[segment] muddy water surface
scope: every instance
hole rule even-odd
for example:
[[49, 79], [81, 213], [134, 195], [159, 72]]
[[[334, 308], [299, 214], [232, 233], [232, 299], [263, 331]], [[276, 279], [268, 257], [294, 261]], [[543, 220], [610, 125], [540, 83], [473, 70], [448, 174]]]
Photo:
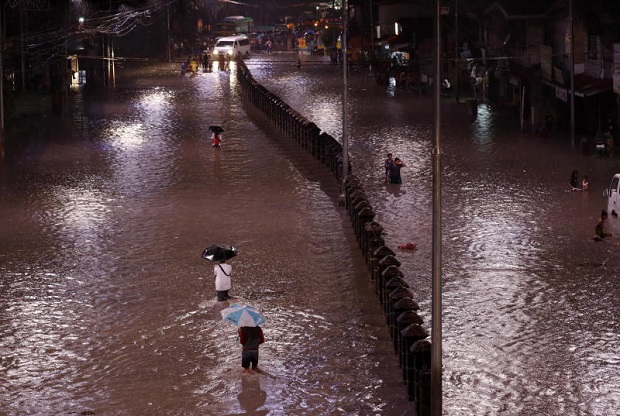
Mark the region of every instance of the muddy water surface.
[[[51, 125], [41, 120], [29, 120], [20, 150], [11, 153], [2, 166], [0, 188], [0, 413], [10, 415], [94, 414], [103, 415], [288, 415], [292, 414], [393, 415], [412, 414], [381, 311], [368, 280], [368, 275], [342, 206], [338, 206], [339, 187], [330, 174], [304, 152], [282, 141], [264, 118], [242, 102], [235, 77], [223, 72], [203, 73], [193, 78], [177, 76], [176, 65], [158, 65], [138, 71], [120, 68], [116, 91], [84, 100], [80, 93], [73, 96], [77, 112], [69, 123]], [[260, 352], [261, 375], [241, 376], [239, 345], [235, 328], [221, 322], [220, 310], [229, 305], [215, 300], [212, 264], [200, 257], [202, 250], [213, 242], [237, 245], [240, 254], [232, 260], [234, 301], [249, 303], [261, 309], [269, 321], [263, 326], [267, 340]], [[207, 125], [220, 123], [225, 129], [221, 151], [212, 150]]]
[[[597, 244], [590, 240], [597, 217], [606, 204], [601, 191], [620, 168], [619, 160], [582, 155], [560, 131], [547, 140], [519, 130], [517, 109], [479, 105], [476, 120], [469, 115], [469, 106], [455, 104], [452, 98], [442, 102], [442, 215], [444, 415], [616, 415], [620, 406], [620, 297], [620, 254], [619, 237]], [[416, 253], [398, 253], [402, 270], [424, 309], [423, 313], [430, 328], [432, 188], [433, 106], [431, 97], [377, 85], [366, 70], [353, 72], [348, 80], [347, 130], [354, 173], [361, 178], [390, 246], [411, 242], [418, 244]], [[342, 69], [323, 60], [302, 56], [302, 68], [291, 65], [289, 56], [248, 65], [256, 79], [325, 131], [342, 140]], [[404, 160], [403, 185], [385, 185], [382, 179], [384, 157], [389, 152]], [[570, 192], [568, 183], [572, 169], [590, 177], [590, 192]], [[620, 220], [610, 217], [608, 229], [620, 237]]]

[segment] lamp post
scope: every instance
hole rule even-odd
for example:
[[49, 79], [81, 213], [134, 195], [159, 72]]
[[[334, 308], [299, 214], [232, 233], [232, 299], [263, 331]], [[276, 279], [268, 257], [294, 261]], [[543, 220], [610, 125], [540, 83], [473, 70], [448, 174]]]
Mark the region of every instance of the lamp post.
[[343, 28], [341, 46], [343, 65], [343, 83], [342, 106], [342, 168], [343, 190], [344, 188], [344, 182], [348, 175], [348, 144], [347, 121], [347, 62], [347, 36], [348, 14], [348, 4], [347, 0], [343, 0], [342, 14]]
[[373, 15], [373, 11], [372, 0], [369, 0], [369, 10], [370, 30], [370, 52], [371, 52], [370, 56], [372, 57], [374, 53], [374, 30]]
[[459, 36], [458, 15], [458, 0], [455, 0], [455, 79], [454, 81], [455, 85], [454, 90], [455, 88], [455, 98], [458, 104], [460, 98], [459, 95], [459, 87], [460, 89], [459, 82], [460, 69], [459, 54], [459, 42], [458, 44], [459, 39], [458, 34]]
[[569, 0], [569, 5], [570, 27], [570, 46], [571, 84], [570, 109], [571, 113], [570, 120], [570, 127], [571, 143], [572, 147], [575, 147], [575, 109], [574, 98], [575, 94], [574, 87], [574, 73], [575, 69], [574, 58], [574, 32], [573, 9], [573, 0]]
[[166, 53], [167, 61], [171, 63], [171, 59], [170, 38], [170, 5], [169, 3], [166, 7], [166, 21], [167, 29], [166, 27], [167, 32], [166, 39]]
[[4, 5], [0, 9], [0, 160], [4, 160], [4, 90], [3, 86], [4, 82], [3, 61], [3, 53], [2, 53], [4, 46], [4, 30], [2, 25], [4, 17]]
[[435, 79], [434, 83], [435, 91], [434, 103], [435, 111], [435, 121], [433, 155], [433, 192], [432, 241], [432, 328], [431, 339], [432, 343], [431, 350], [431, 416], [442, 416], [442, 285], [441, 272], [442, 260], [441, 227], [441, 151], [440, 142], [441, 124], [440, 109], [441, 87], [441, 53], [440, 0], [435, 0], [436, 9], [435, 22]]

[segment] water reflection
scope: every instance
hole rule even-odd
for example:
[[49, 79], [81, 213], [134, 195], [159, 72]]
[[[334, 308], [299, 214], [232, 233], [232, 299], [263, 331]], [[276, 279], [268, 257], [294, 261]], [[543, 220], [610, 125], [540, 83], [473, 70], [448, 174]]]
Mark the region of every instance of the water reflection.
[[481, 151], [483, 151], [489, 146], [494, 145], [493, 138], [494, 133], [493, 128], [493, 122], [495, 118], [492, 113], [490, 105], [484, 103], [477, 105], [475, 110], [476, 116], [473, 125], [473, 130], [471, 136], [473, 142], [479, 145]]
[[388, 184], [386, 188], [388, 192], [396, 198], [406, 194], [406, 191], [398, 184]]
[[[443, 192], [444, 356], [444, 413], [469, 415], [532, 414], [558, 415], [573, 414], [614, 414], [620, 403], [616, 393], [620, 382], [610, 341], [617, 340], [620, 324], [613, 313], [620, 305], [613, 293], [620, 270], [620, 252], [614, 241], [599, 245], [590, 241], [595, 221], [605, 202], [598, 192], [580, 193], [566, 192], [566, 181], [574, 168], [598, 182], [589, 188], [602, 189], [616, 170], [615, 163], [579, 154], [563, 138], [541, 139], [519, 131], [516, 113], [509, 109], [498, 111], [481, 103], [473, 120], [468, 106], [442, 101]], [[421, 312], [429, 326], [430, 301], [432, 197], [431, 146], [434, 133], [431, 97], [386, 93], [385, 88], [373, 88], [373, 80], [362, 75], [349, 78], [350, 153], [354, 172], [362, 181], [379, 221], [385, 228], [385, 240], [392, 248], [409, 241], [417, 244], [416, 253], [398, 253], [401, 267], [421, 304]], [[328, 76], [306, 73], [313, 87], [301, 99], [277, 77], [256, 70], [253, 76], [269, 88], [279, 90], [283, 99], [302, 114], [312, 114], [312, 103], [337, 100], [339, 81], [335, 73]], [[389, 151], [404, 160], [408, 167], [403, 169], [402, 193], [397, 199], [381, 180], [383, 160]], [[309, 119], [339, 139], [342, 112], [334, 111], [331, 120]], [[609, 223], [613, 233], [620, 228], [620, 221]]]
[[[312, 414], [406, 414], [410, 411], [383, 318], [369, 285], [360, 280], [366, 269], [338, 201], [339, 186], [327, 170], [318, 168], [315, 160], [292, 144], [276, 140], [278, 133], [264, 118], [242, 102], [234, 76], [224, 72], [202, 73], [192, 78], [180, 76], [174, 64], [143, 72], [128, 82], [119, 72], [119, 89], [89, 104], [78, 125], [78, 135], [56, 132], [11, 158], [3, 170], [0, 220], [4, 238], [0, 239], [0, 334], [1, 363], [0, 414], [54, 414], [92, 412], [96, 414], [246, 414], [292, 414], [302, 409]], [[215, 242], [228, 242], [241, 248], [234, 265], [233, 291], [238, 301], [253, 303], [268, 315], [269, 323], [264, 329], [267, 341], [261, 349], [261, 365], [266, 372], [243, 384], [236, 330], [220, 321], [221, 304], [214, 300], [212, 265], [199, 257], [204, 247]], [[215, 152], [210, 146], [208, 124], [224, 124], [225, 131], [221, 150]]]
[[[77, 121], [79, 132], [33, 143], [2, 170], [0, 262], [0, 374], [0, 409], [7, 414], [93, 413], [100, 414], [223, 414], [246, 412], [329, 414], [412, 414], [379, 305], [360, 277], [368, 275], [344, 214], [337, 206], [338, 184], [304, 152], [284, 141], [262, 116], [241, 101], [234, 78], [224, 72], [204, 73], [190, 79], [165, 66], [129, 82], [114, 97], [104, 97]], [[565, 183], [573, 168], [591, 177], [591, 190], [603, 188], [616, 168], [615, 160], [582, 157], [554, 138], [544, 141], [502, 126], [502, 114], [491, 112], [472, 122], [469, 110], [445, 103], [444, 150], [444, 407], [449, 414], [612, 414], [619, 408], [617, 358], [620, 324], [616, 317], [620, 254], [615, 240], [592, 243], [592, 228], [604, 201], [598, 192], [565, 192]], [[364, 73], [350, 77], [351, 153], [355, 172], [360, 176], [390, 246], [416, 242], [417, 251], [397, 253], [428, 326], [430, 309], [432, 105], [428, 97], [400, 94], [390, 97]], [[210, 268], [198, 255], [207, 244], [224, 241], [240, 246], [233, 285], [236, 296], [257, 306], [270, 318], [260, 363], [267, 372], [244, 386], [235, 329], [219, 321]], [[336, 138], [341, 128], [341, 78], [338, 66], [303, 65], [299, 70], [289, 57], [279, 64], [276, 55], [250, 68], [258, 79]], [[389, 151], [405, 161], [400, 188], [385, 184], [383, 161]], [[223, 124], [226, 129], [222, 150], [214, 152], [209, 143], [208, 124]], [[609, 229], [620, 236], [620, 222], [612, 219]]]
[[265, 403], [268, 394], [260, 388], [260, 378], [252, 375], [248, 375], [241, 378], [241, 391], [238, 396], [239, 403], [243, 412], [237, 415], [258, 416], [268, 415], [269, 411], [268, 409], [259, 410]]

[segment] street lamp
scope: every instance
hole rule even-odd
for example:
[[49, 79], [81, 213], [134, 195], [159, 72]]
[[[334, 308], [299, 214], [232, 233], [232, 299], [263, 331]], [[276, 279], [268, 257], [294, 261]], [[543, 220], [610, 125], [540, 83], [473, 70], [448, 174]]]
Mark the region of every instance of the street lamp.
[[342, 37], [341, 45], [343, 68], [343, 86], [342, 109], [342, 132], [343, 136], [342, 143], [342, 169], [343, 189], [344, 191], [344, 182], [348, 175], [348, 167], [349, 163], [348, 158], [347, 107], [347, 39], [348, 11], [348, 0], [343, 0], [342, 7], [343, 34]]
[[573, 0], [569, 0], [570, 32], [570, 57], [571, 72], [570, 85], [571, 89], [570, 104], [570, 109], [571, 113], [570, 120], [570, 128], [571, 146], [574, 147], [575, 145], [575, 108], [574, 99], [575, 95], [574, 78], [575, 65], [574, 58], [574, 33], [573, 4]]
[[441, 17], [440, 0], [435, 0], [435, 78], [434, 82], [435, 92], [434, 102], [435, 106], [435, 121], [433, 155], [433, 204], [432, 227], [432, 326], [431, 339], [432, 343], [431, 350], [431, 416], [442, 416], [442, 278], [441, 273], [442, 269], [441, 218], [441, 154], [440, 139], [441, 125], [440, 110], [441, 88]]

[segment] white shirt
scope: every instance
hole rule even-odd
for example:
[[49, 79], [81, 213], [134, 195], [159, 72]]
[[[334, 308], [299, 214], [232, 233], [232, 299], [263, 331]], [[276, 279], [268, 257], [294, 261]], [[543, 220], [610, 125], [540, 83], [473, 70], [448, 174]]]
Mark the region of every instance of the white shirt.
[[232, 269], [231, 265], [225, 263], [221, 264], [214, 265], [215, 283], [215, 287], [216, 291], [225, 291], [231, 289], [231, 279], [230, 277]]

